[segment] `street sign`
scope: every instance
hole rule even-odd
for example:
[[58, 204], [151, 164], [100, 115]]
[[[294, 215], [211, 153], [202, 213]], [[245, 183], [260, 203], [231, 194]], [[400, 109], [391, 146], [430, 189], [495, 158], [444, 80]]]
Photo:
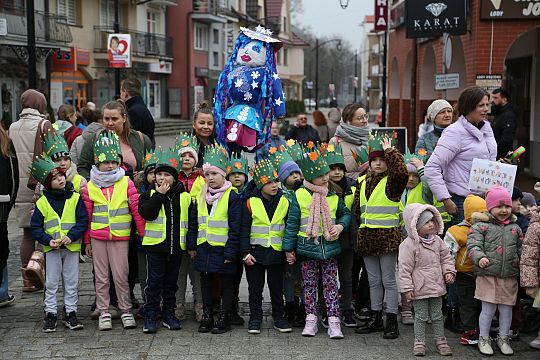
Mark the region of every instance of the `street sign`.
[[313, 81], [306, 81], [306, 88], [309, 89], [313, 89]]
[[456, 89], [460, 87], [459, 84], [459, 73], [450, 73], [448, 74], [436, 74], [435, 77], [435, 90], [439, 90]]
[[375, 20], [374, 31], [387, 31], [388, 27], [388, 0], [375, 0]]
[[500, 74], [476, 74], [476, 79], [475, 77], [476, 82], [475, 85], [483, 88], [490, 92], [498, 88], [502, 87], [502, 75]]

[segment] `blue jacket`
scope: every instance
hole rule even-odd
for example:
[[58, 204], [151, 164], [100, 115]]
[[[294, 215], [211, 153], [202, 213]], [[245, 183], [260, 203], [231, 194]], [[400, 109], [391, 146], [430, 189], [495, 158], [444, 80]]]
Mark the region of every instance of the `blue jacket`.
[[[228, 216], [228, 223], [229, 229], [227, 242], [225, 246], [211, 246], [206, 242], [197, 246], [196, 241], [197, 236], [189, 234], [193, 231], [190, 227], [188, 231], [187, 242], [187, 250], [197, 250], [197, 255], [194, 262], [194, 266], [197, 271], [204, 273], [234, 274], [236, 272], [239, 250], [241, 218], [241, 202], [239, 196], [232, 190], [229, 195]], [[224, 263], [225, 260], [230, 260], [231, 262], [227, 264]], [[208, 211], [212, 208], [208, 205]], [[191, 207], [196, 209], [196, 205]]]
[[[45, 189], [42, 196], [45, 196], [51, 206], [60, 218], [62, 216], [66, 199], [70, 199], [74, 192], [72, 183], [68, 181], [66, 184], [66, 188], [62, 190], [49, 190]], [[83, 202], [82, 197], [80, 197], [75, 208], [77, 223], [68, 231], [67, 236], [73, 241], [82, 238], [88, 226], [88, 217], [86, 209]], [[44, 216], [36, 205], [36, 207], [31, 219], [31, 229], [33, 237], [40, 243], [49, 247], [50, 241], [54, 239], [44, 231]], [[61, 248], [65, 248], [63, 245]]]
[[[340, 254], [341, 250], [341, 246], [340, 241], [328, 241], [322, 236], [319, 237], [317, 245], [314, 240], [297, 235], [300, 229], [301, 211], [296, 196], [290, 198], [290, 205], [283, 243], [283, 250], [287, 252], [291, 252], [295, 251], [298, 255], [304, 256], [310, 259], [322, 260], [334, 257]], [[351, 214], [344, 202], [340, 197], [336, 215], [336, 224], [341, 224], [344, 228], [343, 232], [348, 230], [351, 218]], [[329, 192], [329, 195], [334, 194]]]

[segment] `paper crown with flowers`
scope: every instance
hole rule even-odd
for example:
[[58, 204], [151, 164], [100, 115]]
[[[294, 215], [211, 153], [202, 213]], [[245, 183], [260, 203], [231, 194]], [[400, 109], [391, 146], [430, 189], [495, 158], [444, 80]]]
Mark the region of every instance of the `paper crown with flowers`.
[[297, 162], [301, 169], [304, 177], [307, 181], [312, 181], [312, 180], [329, 172], [330, 169], [327, 163], [326, 158], [320, 151], [319, 147], [315, 146], [309, 147], [311, 145], [308, 143], [307, 147], [304, 148], [304, 155], [302, 159]]
[[156, 169], [163, 166], [171, 167], [178, 172], [181, 170], [181, 162], [179, 161], [177, 156], [172, 148], [160, 149], [155, 153], [156, 161]]
[[387, 139], [391, 139], [391, 145], [396, 147], [397, 141], [396, 143], [397, 133], [390, 134], [386, 132], [382, 133], [376, 131], [370, 133], [368, 140], [368, 154], [377, 151], [384, 152], [382, 142]]
[[69, 148], [64, 138], [59, 134], [53, 130], [49, 130], [43, 138], [42, 143], [44, 153], [48, 156], [52, 158], [60, 157], [65, 156], [69, 156]]
[[293, 160], [293, 161], [297, 162], [303, 158], [304, 156], [304, 149], [302, 145], [296, 141], [292, 139], [290, 139], [286, 141], [285, 151], [286, 150]]
[[286, 149], [282, 144], [279, 148], [279, 149], [275, 147], [271, 147], [269, 150], [269, 155], [268, 159], [272, 161], [274, 168], [278, 170], [279, 171], [284, 164], [288, 162], [294, 161], [293, 159]]
[[94, 144], [94, 161], [96, 164], [101, 163], [107, 161], [111, 161], [120, 162], [119, 158], [122, 154], [121, 150], [118, 136], [114, 132], [108, 131], [104, 131], [99, 134], [97, 141]]
[[53, 162], [46, 154], [41, 154], [43, 155], [35, 157], [35, 158], [31, 164], [29, 172], [32, 177], [42, 184], [45, 184], [50, 173], [51, 174], [56, 175], [58, 172], [58, 165]]
[[321, 146], [321, 151], [323, 151], [323, 155], [325, 156], [328, 166], [330, 167], [334, 165], [345, 165], [341, 146], [338, 144], [323, 144], [323, 146]]
[[369, 157], [368, 148], [367, 146], [358, 146], [351, 149], [351, 154], [358, 165], [359, 164], [363, 164], [367, 162]]
[[152, 150], [147, 152], [143, 160], [143, 166], [145, 169], [149, 167], [150, 166], [155, 166], [157, 162], [157, 150]]
[[253, 165], [249, 170], [250, 173], [258, 189], [260, 189], [269, 182], [278, 180], [278, 173], [275, 168], [271, 160], [267, 159], [262, 159]]
[[246, 175], [247, 176], [249, 172], [248, 167], [248, 159], [243, 155], [238, 155], [233, 153], [230, 158], [229, 160], [229, 164], [226, 173], [228, 174], [237, 173], [241, 173]]
[[213, 144], [205, 147], [204, 164], [208, 164], [212, 166], [215, 166], [222, 170], [227, 174], [229, 173], [227, 172], [229, 165], [229, 158], [227, 150], [221, 145], [217, 144]]
[[199, 149], [199, 143], [196, 137], [196, 136], [186, 132], [180, 132], [176, 137], [174, 148], [174, 153], [178, 153], [180, 149], [187, 147], [189, 147], [193, 149], [198, 153]]
[[[411, 159], [415, 158], [420, 160], [423, 162], [425, 162], [425, 155], [427, 155], [427, 151], [425, 149], [421, 149], [416, 153], [410, 153], [406, 154], [403, 156], [405, 165], [406, 164], [409, 164], [411, 160]], [[421, 151], [424, 150], [424, 152]]]

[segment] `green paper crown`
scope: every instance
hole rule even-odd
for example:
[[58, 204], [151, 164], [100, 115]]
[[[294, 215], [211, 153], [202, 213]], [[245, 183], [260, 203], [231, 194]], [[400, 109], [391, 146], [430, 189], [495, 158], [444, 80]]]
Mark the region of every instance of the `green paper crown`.
[[285, 163], [293, 161], [294, 162], [293, 158], [291, 156], [284, 146], [283, 145], [278, 149], [272, 146], [269, 150], [269, 158], [272, 162], [275, 169], [280, 170]]
[[324, 148], [324, 155], [326, 159], [326, 161], [329, 167], [333, 166], [334, 165], [345, 165], [341, 146], [338, 144], [329, 144]]
[[152, 150], [148, 152], [147, 152], [143, 160], [143, 165], [145, 169], [150, 166], [155, 165], [156, 165], [157, 161], [157, 150]]
[[389, 135], [388, 133], [383, 133], [373, 132], [369, 134], [368, 145], [368, 152], [371, 153], [377, 151], [384, 151], [382, 145], [382, 141], [386, 139], [391, 139], [391, 145], [394, 146], [396, 145], [396, 137], [394, 136]]
[[307, 148], [304, 148], [305, 155], [302, 159], [297, 162], [301, 169], [304, 177], [307, 181], [311, 181], [316, 178], [322, 175], [327, 174], [330, 170], [325, 157], [320, 151], [318, 147], [312, 147], [311, 149]]
[[180, 132], [176, 137], [175, 144], [173, 150], [176, 154], [181, 149], [186, 147], [190, 147], [194, 149], [198, 154], [199, 150], [199, 143], [197, 139], [194, 135], [184, 132]]
[[94, 161], [96, 164], [101, 163], [107, 161], [111, 161], [120, 162], [119, 157], [122, 154], [118, 137], [115, 132], [104, 131], [99, 134], [98, 140], [94, 144]]
[[229, 164], [229, 160], [227, 151], [222, 145], [216, 144], [211, 144], [213, 145], [206, 146], [205, 149], [204, 164], [208, 164], [212, 166], [215, 166], [223, 170], [227, 175], [231, 169]]
[[57, 171], [58, 165], [53, 162], [45, 153], [40, 156], [35, 158], [31, 165], [30, 170], [30, 175], [35, 179], [42, 184], [44, 184], [51, 173], [55, 174], [59, 171]]
[[404, 163], [407, 164], [411, 162], [409, 161], [413, 158], [416, 158], [422, 161], [423, 162], [425, 162], [425, 156], [422, 155], [417, 153], [410, 153], [404, 155]]
[[252, 166], [249, 171], [258, 189], [260, 189], [266, 184], [270, 182], [278, 179], [278, 173], [275, 168], [271, 160], [267, 159], [263, 159]]
[[232, 154], [230, 159], [229, 161], [229, 165], [231, 169], [228, 173], [228, 174], [237, 173], [241, 173], [246, 175], [247, 176], [249, 171], [248, 168], [248, 162], [247, 158], [243, 155], [240, 155], [239, 157], [234, 154]]
[[64, 138], [59, 134], [54, 131], [49, 130], [47, 134], [44, 137], [42, 141], [43, 150], [46, 155], [53, 158], [56, 154], [58, 157], [63, 156], [69, 156], [69, 148]]
[[368, 150], [367, 146], [362, 146], [358, 147], [358, 146], [351, 150], [353, 158], [354, 158], [357, 164], [363, 164], [367, 162], [369, 157]]
[[304, 156], [304, 150], [301, 144], [292, 139], [288, 139], [286, 143], [285, 149], [294, 161], [297, 162], [303, 158]]
[[168, 166], [174, 168], [178, 173], [181, 169], [181, 163], [178, 158], [173, 148], [168, 148], [164, 150], [160, 148], [155, 154], [156, 158], [156, 168], [163, 166]]

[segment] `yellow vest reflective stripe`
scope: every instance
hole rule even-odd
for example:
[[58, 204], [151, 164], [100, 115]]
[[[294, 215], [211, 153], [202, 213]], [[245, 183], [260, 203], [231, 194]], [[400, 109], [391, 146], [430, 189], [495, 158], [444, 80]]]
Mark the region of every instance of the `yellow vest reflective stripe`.
[[[153, 221], [146, 221], [145, 232], [142, 243], [144, 245], [155, 245], [163, 242], [166, 238], [167, 219], [165, 215], [164, 207], [162, 204], [158, 217]], [[191, 202], [191, 196], [186, 192], [182, 192], [180, 195], [180, 245], [181, 250], [186, 250], [186, 237], [188, 229], [189, 206]], [[155, 192], [155, 190], [151, 190], [150, 195], [152, 196]]]
[[[35, 204], [44, 217], [44, 227], [45, 233], [49, 234], [54, 240], [58, 240], [67, 235], [69, 231], [76, 223], [76, 208], [80, 195], [74, 192], [69, 199], [66, 199], [62, 213], [61, 219], [52, 207], [45, 196], [41, 196]], [[64, 246], [69, 250], [76, 252], [81, 250], [81, 239], [72, 239], [72, 243]], [[49, 246], [44, 246], [44, 251], [47, 252], [53, 249]]]
[[[426, 204], [422, 196], [423, 192], [423, 184], [419, 183], [416, 187], [411, 190], [408, 195], [406, 204], [404, 205], [400, 202], [400, 210], [403, 212], [404, 206], [415, 203]], [[433, 206], [435, 206], [441, 215], [443, 222], [450, 222], [452, 218], [447, 212], [442, 202], [438, 202], [434, 196], [433, 201]]]
[[277, 207], [270, 222], [268, 215], [261, 199], [256, 197], [253, 197], [249, 199], [253, 221], [252, 221], [250, 239], [250, 245], [260, 245], [267, 248], [271, 246], [275, 251], [282, 251], [282, 241], [284, 236], [285, 224], [285, 219], [287, 215], [289, 207], [289, 201], [283, 196], [281, 196]]
[[200, 245], [207, 241], [212, 246], [225, 246], [228, 239], [228, 210], [230, 191], [236, 191], [236, 189], [231, 187], [225, 191], [217, 203], [214, 204], [213, 212], [212, 216], [209, 215], [206, 201], [202, 199], [198, 203], [198, 226], [197, 245]]
[[91, 224], [91, 230], [100, 230], [109, 227], [111, 236], [120, 237], [129, 237], [131, 232], [131, 226], [132, 216], [129, 208], [127, 192], [128, 190], [128, 178], [124, 177], [115, 183], [112, 193], [112, 197], [106, 198], [101, 189], [97, 187], [90, 181], [88, 184], [88, 192], [89, 198], [93, 201], [94, 205]]
[[[301, 213], [300, 224], [300, 229], [298, 235], [303, 237], [308, 238], [306, 233], [308, 221], [310, 213], [310, 205], [312, 200], [312, 196], [307, 189], [302, 187], [295, 191], [297, 201], [298, 201]], [[329, 206], [332, 224], [335, 224], [339, 198], [336, 194], [332, 194], [334, 195], [327, 196], [327, 201]], [[318, 236], [323, 236], [323, 228], [322, 219], [321, 219]]]
[[190, 193], [192, 199], [197, 199], [203, 187], [206, 183], [203, 176], [200, 176], [196, 178], [192, 185]]
[[386, 176], [382, 178], [376, 186], [368, 201], [366, 197], [366, 185], [365, 176], [362, 176], [360, 186], [360, 203], [361, 219], [360, 228], [387, 228], [398, 227], [400, 224], [400, 201], [395, 202], [388, 199], [385, 192], [388, 177]]
[[75, 192], [80, 193], [81, 184], [82, 176], [76, 173], [72, 180], [72, 183], [74, 187]]
[[356, 191], [356, 187], [352, 186], [354, 187], [351, 187], [352, 194], [346, 195], [344, 199], [345, 204], [347, 208], [351, 211], [354, 200], [355, 193]]

